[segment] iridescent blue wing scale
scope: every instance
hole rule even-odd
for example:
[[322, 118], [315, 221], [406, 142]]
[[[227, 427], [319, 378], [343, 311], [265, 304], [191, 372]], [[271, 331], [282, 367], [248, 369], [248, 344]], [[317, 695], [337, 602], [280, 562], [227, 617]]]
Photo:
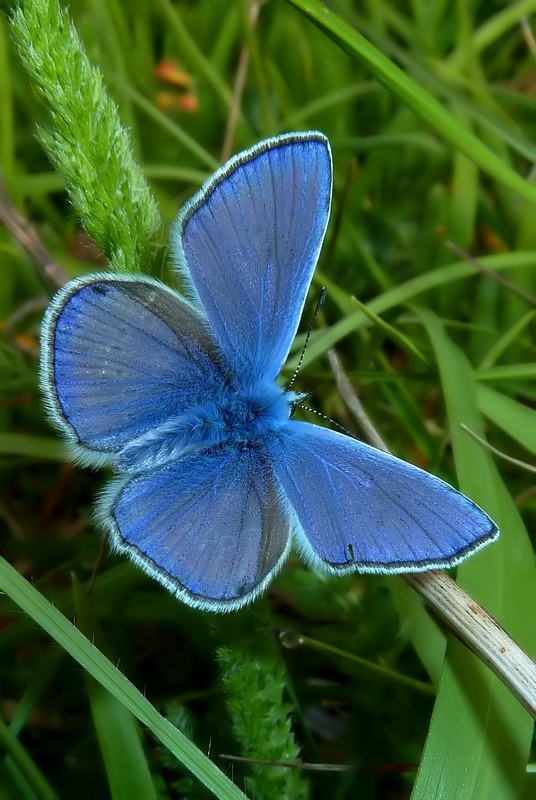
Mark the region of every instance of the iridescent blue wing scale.
[[338, 574], [354, 571], [387, 573], [410, 572], [453, 566], [497, 537], [498, 531], [491, 519], [470, 500], [439, 479], [418, 468], [349, 437], [309, 423], [291, 422], [269, 446], [275, 473], [295, 515], [294, 532], [299, 549], [309, 563]]
[[209, 451], [187, 456], [166, 467], [112, 483], [101, 499], [97, 517], [110, 534], [115, 549], [130, 556], [136, 563], [178, 597], [192, 606], [221, 612], [240, 608], [261, 593], [285, 560], [290, 543], [290, 521], [281, 499], [266, 454], [262, 448], [239, 448], [233, 445], [224, 445]]
[[112, 461], [115, 454], [141, 434], [152, 429], [186, 409], [216, 394], [223, 381], [231, 378], [231, 372], [214, 343], [205, 321], [195, 309], [176, 293], [156, 281], [132, 276], [117, 276], [109, 273], [91, 276], [70, 282], [52, 301], [44, 320], [42, 334], [41, 383], [50, 415], [71, 444], [72, 455], [83, 463], [98, 466]]
[[191, 300], [203, 308], [218, 343], [244, 385], [275, 379], [283, 365], [296, 332], [306, 295], [322, 244], [330, 210], [332, 177], [331, 156], [327, 140], [322, 134], [313, 132], [280, 136], [265, 141], [232, 159], [214, 175], [180, 212], [174, 231], [174, 245], [181, 273], [189, 284]]

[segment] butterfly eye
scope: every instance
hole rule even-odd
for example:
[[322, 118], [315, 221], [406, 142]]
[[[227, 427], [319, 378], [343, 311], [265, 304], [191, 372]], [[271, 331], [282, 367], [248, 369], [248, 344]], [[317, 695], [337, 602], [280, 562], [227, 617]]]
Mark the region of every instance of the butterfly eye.
[[286, 395], [289, 406], [289, 418], [292, 418], [295, 414], [297, 409], [304, 408], [302, 404], [312, 396], [312, 392], [296, 392], [292, 390], [286, 390]]

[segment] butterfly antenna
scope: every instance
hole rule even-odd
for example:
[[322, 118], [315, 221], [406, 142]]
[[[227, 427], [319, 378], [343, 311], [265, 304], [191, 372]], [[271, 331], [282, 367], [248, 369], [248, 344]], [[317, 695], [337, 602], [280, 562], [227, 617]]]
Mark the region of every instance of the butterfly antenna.
[[315, 321], [325, 301], [327, 293], [326, 287], [322, 287], [322, 289], [313, 314], [311, 321], [297, 366], [291, 379], [288, 385], [287, 390], [291, 389], [297, 377], [301, 367]]
[[336, 427], [339, 431], [352, 438], [357, 439], [358, 437], [353, 433], [337, 422], [328, 416], [321, 412], [317, 410], [299, 403], [295, 407], [308, 412], [314, 414], [319, 417], [330, 423], [332, 426]]

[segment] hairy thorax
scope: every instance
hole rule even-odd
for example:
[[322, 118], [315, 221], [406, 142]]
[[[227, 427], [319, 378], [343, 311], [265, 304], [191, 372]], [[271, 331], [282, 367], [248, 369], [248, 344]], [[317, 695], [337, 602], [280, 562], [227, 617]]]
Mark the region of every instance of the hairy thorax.
[[237, 392], [229, 387], [224, 387], [218, 397], [192, 407], [168, 421], [163, 425], [142, 434], [119, 453], [115, 466], [121, 471], [138, 471], [162, 465], [179, 457], [188, 452], [205, 450], [227, 442], [245, 446], [255, 443], [287, 422], [294, 404], [299, 401], [299, 395], [293, 392], [287, 392], [273, 383]]

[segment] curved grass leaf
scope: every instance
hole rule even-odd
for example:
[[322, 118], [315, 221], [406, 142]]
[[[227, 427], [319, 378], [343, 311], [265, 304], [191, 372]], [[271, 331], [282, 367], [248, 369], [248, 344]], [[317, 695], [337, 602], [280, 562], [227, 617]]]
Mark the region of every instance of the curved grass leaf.
[[477, 397], [480, 410], [490, 420], [530, 452], [536, 455], [536, 411], [499, 392], [479, 383], [477, 387]]
[[[151, 775], [142, 744], [139, 727], [133, 714], [125, 708], [121, 701], [103, 689], [94, 678], [86, 673], [86, 685], [94, 724], [108, 780], [112, 800], [159, 800]], [[73, 591], [77, 626], [87, 639], [92, 641], [99, 650], [104, 653], [110, 651], [97, 618], [93, 613], [91, 601], [73, 574]]]
[[[527, 761], [533, 727], [533, 720], [488, 668], [459, 642], [451, 638], [447, 647], [447, 656], [423, 757], [412, 797], [416, 800], [471, 798], [475, 800], [520, 800], [525, 782]], [[536, 576], [529, 538], [514, 504], [493, 462], [493, 456], [459, 426], [463, 423], [482, 436], [474, 375], [465, 355], [449, 340], [439, 319], [430, 311], [419, 308], [418, 313], [425, 326], [435, 351], [448, 413], [457, 472], [461, 489], [489, 512], [499, 525], [501, 535], [498, 541], [463, 564], [458, 570], [458, 581], [493, 614], [516, 640], [530, 653], [536, 651], [536, 640], [533, 622], [535, 614]]]
[[160, 742], [211, 791], [221, 800], [244, 800], [244, 795], [206, 756], [166, 719], [160, 715], [147, 699], [134, 686], [99, 650], [5, 560], [0, 558], [0, 591], [4, 592], [39, 625], [51, 636], [92, 676], [144, 725], [148, 727]]

